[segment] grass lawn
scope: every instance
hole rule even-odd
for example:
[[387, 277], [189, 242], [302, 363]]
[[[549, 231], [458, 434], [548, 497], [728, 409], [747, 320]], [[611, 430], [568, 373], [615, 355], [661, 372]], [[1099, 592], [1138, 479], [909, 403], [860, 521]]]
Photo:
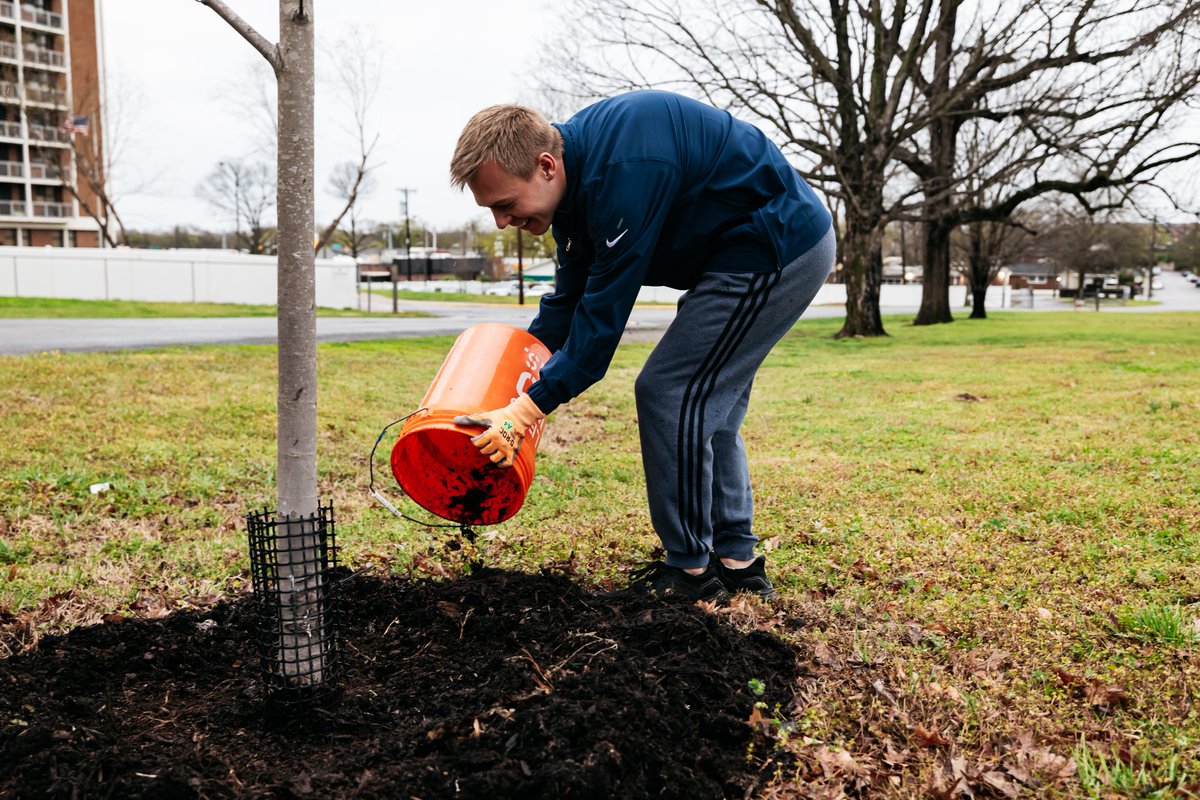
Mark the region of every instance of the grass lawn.
[[[276, 306], [212, 303], [185, 303], [111, 300], [85, 300], [50, 298], [0, 297], [0, 318], [184, 318], [207, 317], [275, 317], [277, 312]], [[318, 308], [317, 315], [324, 317], [348, 317], [369, 316], [366, 312], [349, 309]], [[404, 317], [417, 317], [432, 316], [421, 312], [408, 311], [397, 315]]]
[[[777, 615], [743, 602], [727, 613], [734, 623], [776, 629], [799, 647], [805, 668], [792, 705], [762, 711], [782, 750], [825, 769], [828, 787], [868, 787], [874, 797], [978, 796], [1169, 797], [1200, 795], [1200, 314], [1068, 314], [995, 314], [989, 319], [919, 329], [892, 318], [887, 339], [834, 341], [841, 320], [804, 321], [772, 354], [760, 373], [744, 432], [757, 492], [757, 526], [786, 605]], [[273, 503], [275, 349], [241, 346], [0, 358], [0, 657], [50, 632], [120, 614], [158, 614], [247, 589], [244, 513]], [[623, 571], [650, 557], [656, 543], [645, 508], [632, 387], [650, 345], [623, 346], [603, 383], [551, 416], [538, 456], [538, 473], [523, 512], [467, 546], [452, 534], [398, 521], [367, 497], [367, 456], [382, 426], [415, 408], [452, 341], [440, 338], [319, 345], [321, 494], [335, 503], [344, 562], [418, 574], [460, 574], [470, 558], [529, 572], [550, 564], [590, 583], [625, 582]], [[763, 796], [817, 796], [818, 786], [795, 786], [784, 769]], [[385, 452], [377, 456], [377, 479], [396, 501]], [[112, 489], [93, 495], [88, 486], [103, 482]]]

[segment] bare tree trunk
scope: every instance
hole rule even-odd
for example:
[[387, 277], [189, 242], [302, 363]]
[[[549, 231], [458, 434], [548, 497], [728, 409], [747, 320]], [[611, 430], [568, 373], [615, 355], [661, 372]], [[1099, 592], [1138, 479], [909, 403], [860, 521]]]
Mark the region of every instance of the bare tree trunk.
[[293, 560], [315, 563], [311, 556], [320, 551], [315, 519], [318, 511], [316, 442], [317, 406], [315, 275], [313, 243], [314, 72], [313, 0], [280, 0], [279, 64], [277, 68], [279, 141], [277, 169], [278, 183], [278, 458], [278, 520], [291, 546], [278, 552], [283, 614], [283, 651], [298, 654], [297, 664], [284, 663], [285, 675], [307, 685], [321, 684], [325, 654], [320, 651], [323, 630], [319, 603], [321, 571], [306, 572], [293, 565]]
[[847, 293], [846, 316], [843, 327], [834, 338], [843, 338], [859, 336], [886, 336], [882, 323], [879, 304], [882, 269], [882, 242], [878, 234], [879, 226], [867, 221], [851, 218], [847, 220], [844, 244], [844, 272]]
[[[914, 324], [923, 325], [953, 322], [949, 302], [950, 254], [950, 233], [954, 227], [945, 221], [955, 210], [952, 195], [954, 185], [958, 122], [947, 112], [932, 114], [929, 128], [930, 172], [922, 182], [925, 198], [924, 208], [925, 230], [925, 258], [921, 305]], [[926, 92], [932, 108], [937, 108], [950, 93], [950, 71], [959, 3], [954, 0], [942, 0], [938, 24], [935, 33], [934, 76]]]
[[940, 222], [931, 221], [925, 225], [925, 258], [922, 299], [914, 325], [926, 325], [953, 322], [949, 305], [950, 248], [950, 236], [951, 228]]
[[991, 268], [989, 256], [984, 252], [983, 233], [982, 227], [987, 223], [971, 223], [968, 227], [969, 246], [968, 244], [969, 281], [972, 298], [972, 310], [969, 319], [983, 319], [987, 317], [985, 305], [986, 293], [991, 277]]
[[315, 286], [313, 239], [314, 68], [313, 0], [280, 0], [280, 43], [273, 46], [221, 0], [199, 0], [220, 15], [272, 65], [278, 82], [278, 159], [277, 166], [278, 254], [277, 283], [278, 349], [277, 517], [276, 554], [281, 623], [280, 660], [284, 677], [294, 687], [321, 686], [326, 670], [318, 521], [316, 438], [317, 413]]

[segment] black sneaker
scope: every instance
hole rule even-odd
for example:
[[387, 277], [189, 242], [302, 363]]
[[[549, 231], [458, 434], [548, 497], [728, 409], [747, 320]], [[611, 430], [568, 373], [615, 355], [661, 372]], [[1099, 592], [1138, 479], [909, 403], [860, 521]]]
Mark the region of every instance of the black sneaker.
[[747, 567], [740, 569], [729, 568], [714, 554], [712, 558], [709, 571], [716, 571], [724, 587], [731, 595], [740, 592], [747, 592], [755, 594], [764, 601], [773, 601], [779, 596], [765, 572], [765, 556], [759, 556]]
[[700, 575], [691, 575], [680, 568], [669, 566], [661, 561], [656, 561], [631, 573], [631, 580], [627, 591], [638, 593], [647, 593], [659, 597], [680, 596], [693, 600], [702, 600], [719, 604], [729, 601], [729, 596], [718, 573], [711, 564]]

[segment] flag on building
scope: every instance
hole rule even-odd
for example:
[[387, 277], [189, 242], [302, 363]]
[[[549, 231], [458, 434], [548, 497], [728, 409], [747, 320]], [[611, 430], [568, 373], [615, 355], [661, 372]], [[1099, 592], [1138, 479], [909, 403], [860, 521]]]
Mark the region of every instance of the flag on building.
[[89, 118], [86, 116], [76, 116], [72, 117], [68, 117], [64, 122], [62, 127], [65, 132], [75, 134], [88, 135], [88, 128]]

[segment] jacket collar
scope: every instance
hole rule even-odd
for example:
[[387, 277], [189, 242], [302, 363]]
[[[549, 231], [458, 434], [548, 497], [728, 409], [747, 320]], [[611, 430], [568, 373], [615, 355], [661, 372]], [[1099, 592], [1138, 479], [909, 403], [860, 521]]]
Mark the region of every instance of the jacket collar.
[[555, 211], [554, 218], [555, 224], [566, 220], [574, 209], [581, 184], [581, 177], [582, 155], [579, 150], [578, 141], [574, 127], [569, 123], [552, 123], [559, 131], [563, 139], [563, 155], [562, 160], [567, 184], [565, 193]]

